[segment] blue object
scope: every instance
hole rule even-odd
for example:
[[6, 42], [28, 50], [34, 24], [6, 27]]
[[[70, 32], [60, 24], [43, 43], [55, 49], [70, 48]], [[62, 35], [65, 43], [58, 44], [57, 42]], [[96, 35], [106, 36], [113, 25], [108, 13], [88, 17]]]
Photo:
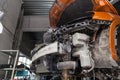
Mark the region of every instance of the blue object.
[[29, 71], [25, 70], [23, 71], [17, 71], [16, 76], [29, 76]]

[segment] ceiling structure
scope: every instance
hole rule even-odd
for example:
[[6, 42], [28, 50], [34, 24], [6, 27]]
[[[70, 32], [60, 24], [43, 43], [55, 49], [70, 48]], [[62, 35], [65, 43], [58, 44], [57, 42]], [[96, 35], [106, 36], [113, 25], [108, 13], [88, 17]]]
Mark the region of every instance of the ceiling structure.
[[[24, 15], [48, 15], [49, 11], [55, 0], [23, 0], [23, 5], [24, 11], [25, 9]], [[115, 3], [120, 1], [120, 0], [108, 0], [112, 3]]]
[[48, 15], [49, 11], [55, 0], [23, 0], [24, 4], [23, 2], [24, 11], [25, 9], [24, 15]]

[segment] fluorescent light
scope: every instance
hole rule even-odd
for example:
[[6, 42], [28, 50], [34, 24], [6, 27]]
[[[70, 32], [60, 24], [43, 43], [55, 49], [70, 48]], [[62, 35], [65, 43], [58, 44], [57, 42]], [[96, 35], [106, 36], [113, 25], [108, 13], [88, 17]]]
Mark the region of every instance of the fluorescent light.
[[0, 35], [3, 31], [3, 26], [1, 22], [0, 23]]
[[4, 14], [4, 12], [0, 11], [0, 22]]
[[0, 35], [3, 31], [3, 26], [1, 22], [2, 18], [3, 18], [4, 12], [0, 11]]

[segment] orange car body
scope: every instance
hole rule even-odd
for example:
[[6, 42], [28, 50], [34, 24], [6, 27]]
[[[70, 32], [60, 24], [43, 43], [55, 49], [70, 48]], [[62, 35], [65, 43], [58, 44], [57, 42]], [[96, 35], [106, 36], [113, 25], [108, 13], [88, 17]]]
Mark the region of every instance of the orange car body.
[[[92, 0], [93, 6], [93, 10], [88, 12], [94, 13], [93, 14], [92, 19], [95, 20], [102, 20], [111, 21], [111, 23], [109, 27], [109, 46], [112, 58], [116, 61], [118, 60], [118, 58], [115, 46], [115, 34], [114, 36], [115, 32], [115, 28], [116, 29], [119, 24], [120, 26], [120, 16], [119, 16], [117, 11], [116, 10], [112, 5], [111, 3], [110, 3], [106, 0]], [[57, 0], [57, 3], [54, 3], [53, 7], [51, 8], [49, 16], [50, 20], [50, 25], [52, 28], [56, 28], [58, 26], [56, 26], [58, 22], [59, 21], [62, 14], [65, 9], [75, 1], [76, 0]]]

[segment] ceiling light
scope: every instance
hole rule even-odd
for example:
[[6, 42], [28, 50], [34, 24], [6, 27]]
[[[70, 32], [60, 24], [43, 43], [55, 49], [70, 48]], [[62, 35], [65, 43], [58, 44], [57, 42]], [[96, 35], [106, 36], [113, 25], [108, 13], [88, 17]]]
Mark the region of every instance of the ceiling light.
[[2, 18], [4, 14], [4, 12], [0, 11], [0, 35], [3, 31], [3, 26], [1, 22]]
[[1, 21], [1, 20], [4, 14], [4, 12], [0, 11], [0, 23]]
[[0, 35], [3, 31], [3, 26], [1, 22], [0, 23]]

